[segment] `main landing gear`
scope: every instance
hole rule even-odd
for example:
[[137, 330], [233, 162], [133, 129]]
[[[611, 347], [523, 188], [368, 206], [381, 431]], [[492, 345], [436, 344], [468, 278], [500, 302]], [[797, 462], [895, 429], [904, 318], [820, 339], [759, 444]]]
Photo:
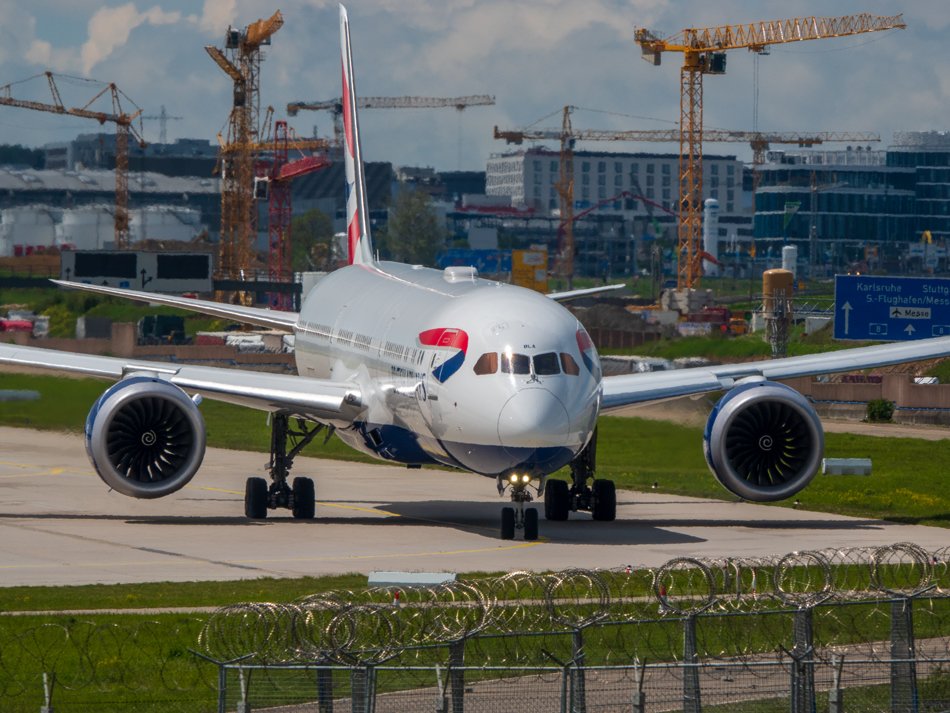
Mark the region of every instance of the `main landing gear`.
[[[596, 430], [589, 443], [570, 464], [572, 484], [559, 480], [549, 479], [544, 488], [545, 517], [548, 521], [566, 521], [570, 511], [589, 511], [595, 521], [613, 521], [616, 517], [616, 492], [614, 482], [606, 479], [594, 479], [597, 435]], [[592, 480], [591, 486], [587, 485], [588, 480]]]
[[[288, 484], [289, 472], [296, 456], [325, 426], [321, 425], [309, 426], [303, 419], [297, 419], [298, 431], [290, 431], [288, 415], [279, 413], [272, 416], [271, 458], [268, 466], [271, 482], [269, 486], [266, 480], [260, 477], [251, 477], [246, 480], [245, 501], [245, 516], [251, 519], [266, 519], [268, 509], [289, 508], [295, 519], [313, 519], [315, 512], [315, 489], [311, 478], [297, 477], [293, 479], [292, 486]], [[288, 442], [292, 443], [291, 450], [287, 450]]]
[[516, 529], [523, 530], [524, 541], [533, 541], [538, 539], [538, 511], [534, 508], [525, 508], [525, 503], [531, 502], [533, 498], [528, 488], [532, 478], [527, 475], [512, 474], [506, 478], [499, 476], [498, 483], [499, 494], [503, 493], [506, 487], [510, 487], [510, 497], [515, 507], [503, 507], [501, 514], [501, 539], [506, 540], [514, 539]]

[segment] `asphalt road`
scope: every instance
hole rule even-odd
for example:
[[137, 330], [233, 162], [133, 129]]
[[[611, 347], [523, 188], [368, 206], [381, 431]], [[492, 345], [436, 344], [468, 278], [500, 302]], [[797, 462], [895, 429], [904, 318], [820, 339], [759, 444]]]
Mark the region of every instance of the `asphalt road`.
[[434, 571], [508, 571], [518, 569], [546, 570], [573, 567], [607, 568], [631, 565], [657, 566], [674, 557], [764, 556], [797, 550], [914, 542], [933, 551], [950, 543], [950, 531], [758, 505], [623, 491], [618, 493], [618, 520], [611, 523], [592, 522], [587, 514], [573, 514], [569, 522], [541, 523], [541, 539], [536, 542], [498, 540], [499, 509], [503, 503], [492, 480], [467, 474], [297, 458], [294, 474], [315, 476], [318, 502], [316, 521], [294, 521], [285, 510], [263, 522], [243, 518], [243, 483], [247, 475], [263, 475], [267, 454], [209, 449], [200, 472], [187, 488], [160, 500], [136, 500], [109, 491], [89, 466], [80, 436], [0, 427], [0, 586], [237, 579], [383, 570]]

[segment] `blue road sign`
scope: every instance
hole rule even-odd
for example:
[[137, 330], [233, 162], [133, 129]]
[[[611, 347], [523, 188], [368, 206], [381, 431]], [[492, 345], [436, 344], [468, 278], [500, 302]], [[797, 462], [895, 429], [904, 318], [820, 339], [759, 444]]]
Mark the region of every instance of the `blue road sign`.
[[848, 340], [902, 341], [950, 335], [950, 279], [936, 278], [916, 278], [858, 275], [838, 275], [835, 279], [834, 339]]

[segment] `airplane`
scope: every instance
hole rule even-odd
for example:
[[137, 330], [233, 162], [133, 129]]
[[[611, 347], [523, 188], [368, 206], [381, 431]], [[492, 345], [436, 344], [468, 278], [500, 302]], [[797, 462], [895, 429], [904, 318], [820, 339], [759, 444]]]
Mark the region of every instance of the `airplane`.
[[[113, 380], [91, 409], [84, 427], [87, 453], [98, 475], [111, 489], [135, 498], [163, 498], [187, 485], [199, 469], [206, 450], [205, 426], [199, 407], [204, 397], [270, 412], [272, 442], [267, 480], [256, 475], [246, 479], [244, 503], [247, 518], [265, 519], [269, 510], [287, 508], [298, 520], [315, 518], [315, 487], [310, 477], [289, 478], [294, 459], [319, 433], [335, 434], [355, 450], [414, 469], [426, 464], [449, 466], [494, 479], [500, 495], [508, 494], [512, 505], [501, 508], [501, 539], [539, 537], [539, 512], [526, 504], [542, 497], [546, 520], [567, 521], [571, 512], [589, 512], [593, 521], [616, 519], [616, 488], [610, 479], [596, 478], [597, 416], [631, 404], [720, 391], [725, 392], [710, 414], [702, 443], [712, 475], [730, 492], [748, 501], [765, 502], [790, 498], [809, 484], [819, 468], [824, 444], [823, 428], [813, 406], [799, 393], [776, 380], [860, 369], [950, 355], [950, 337], [863, 347], [823, 354], [662, 372], [603, 376], [597, 350], [583, 325], [559, 302], [600, 288], [545, 294], [480, 278], [473, 267], [432, 268], [380, 261], [374, 256], [360, 138], [348, 17], [340, 6], [349, 264], [327, 275], [308, 293], [298, 313], [55, 280], [62, 287], [176, 307], [294, 334], [297, 375], [132, 360], [0, 344], [0, 364], [21, 365]], [[548, 477], [567, 465], [572, 482]]]

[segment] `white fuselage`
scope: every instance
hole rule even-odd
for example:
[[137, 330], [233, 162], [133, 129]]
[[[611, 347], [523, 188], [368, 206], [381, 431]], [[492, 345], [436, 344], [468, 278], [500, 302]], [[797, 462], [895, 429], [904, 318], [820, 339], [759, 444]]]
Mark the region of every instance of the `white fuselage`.
[[567, 464], [590, 440], [600, 407], [601, 377], [598, 356], [577, 319], [551, 299], [530, 290], [476, 278], [461, 269], [441, 271], [391, 262], [372, 265], [352, 265], [329, 274], [305, 297], [296, 331], [296, 357], [299, 374], [358, 384], [366, 411], [354, 425], [336, 431], [349, 445], [380, 458], [411, 464], [438, 462], [493, 476], [517, 472], [541, 477]]

